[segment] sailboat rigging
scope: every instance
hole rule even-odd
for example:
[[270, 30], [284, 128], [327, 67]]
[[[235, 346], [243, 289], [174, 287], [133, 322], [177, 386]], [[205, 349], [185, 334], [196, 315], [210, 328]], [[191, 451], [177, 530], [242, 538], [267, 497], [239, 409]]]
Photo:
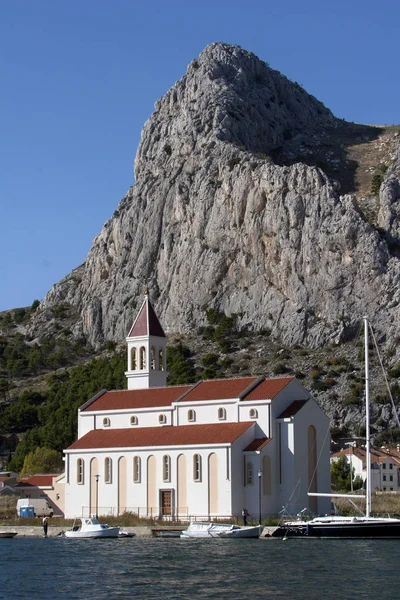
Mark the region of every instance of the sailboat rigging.
[[365, 376], [366, 430], [366, 491], [365, 496], [342, 494], [313, 493], [309, 491], [308, 496], [322, 496], [356, 498], [366, 497], [366, 507], [365, 516], [356, 517], [330, 516], [316, 517], [308, 521], [288, 521], [277, 528], [273, 533], [272, 537], [323, 537], [346, 538], [400, 538], [400, 519], [394, 518], [371, 517], [371, 501], [372, 497], [371, 482], [371, 458], [370, 435], [370, 410], [369, 387], [369, 355], [368, 350], [369, 346], [368, 335], [370, 325], [367, 317], [364, 317]]

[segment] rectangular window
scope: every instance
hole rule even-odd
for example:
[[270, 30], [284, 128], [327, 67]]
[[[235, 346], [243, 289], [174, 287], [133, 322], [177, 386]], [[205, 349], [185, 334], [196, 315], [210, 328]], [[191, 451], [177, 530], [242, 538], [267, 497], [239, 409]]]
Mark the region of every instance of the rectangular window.
[[392, 481], [393, 481], [393, 477], [394, 476], [390, 475], [389, 480]]
[[139, 483], [141, 479], [140, 459], [140, 457], [136, 457], [138, 456], [134, 457], [133, 470], [133, 479], [135, 483]]
[[199, 454], [195, 454], [193, 460], [193, 477], [194, 481], [201, 481], [201, 458]]
[[393, 464], [391, 463], [389, 463], [389, 469], [393, 469]]
[[382, 468], [385, 469], [386, 469], [386, 463], [383, 463]]
[[282, 438], [281, 423], [279, 423], [278, 426], [278, 449], [279, 455], [278, 453], [279, 469], [279, 483], [282, 484]]
[[383, 475], [383, 481], [386, 481], [386, 475]]
[[112, 482], [112, 462], [111, 458], [107, 457], [105, 460], [104, 467], [104, 480], [106, 484], [111, 484]]
[[170, 481], [170, 457], [167, 455], [166, 454], [163, 458], [163, 480], [166, 481]]
[[248, 463], [247, 461], [246, 474], [246, 485], [252, 485], [253, 483], [253, 464], [249, 461]]

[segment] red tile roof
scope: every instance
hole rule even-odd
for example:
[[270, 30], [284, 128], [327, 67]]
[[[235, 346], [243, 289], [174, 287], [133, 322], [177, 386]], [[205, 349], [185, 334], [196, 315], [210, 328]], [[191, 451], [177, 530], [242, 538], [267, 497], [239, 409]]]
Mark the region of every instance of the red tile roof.
[[[381, 463], [392, 460], [391, 461], [396, 464], [399, 464], [399, 458], [397, 455], [397, 451], [392, 449], [387, 450], [379, 448], [371, 447], [370, 450], [370, 458], [372, 463], [376, 462]], [[338, 451], [331, 455], [334, 457], [338, 457], [346, 455], [352, 455], [360, 459], [365, 463], [366, 459], [366, 451], [365, 447], [355, 447], [349, 446], [348, 448]]]
[[294, 377], [284, 377], [280, 378], [276, 378], [266, 379], [258, 385], [248, 394], [246, 396], [243, 400], [250, 401], [259, 400], [270, 399], [274, 398], [284, 387], [294, 379]]
[[59, 475], [55, 474], [45, 474], [43, 475], [35, 475], [28, 478], [19, 480], [17, 486], [33, 486], [37, 487], [46, 486], [52, 486], [54, 476], [55, 477]]
[[99, 411], [156, 407], [169, 406], [178, 399], [193, 386], [174, 386], [136, 390], [107, 391], [91, 403], [85, 404], [81, 412], [90, 411]]
[[166, 337], [162, 327], [158, 319], [150, 302], [148, 295], [146, 295], [140, 310], [127, 337], [136, 337], [150, 335], [160, 337]]
[[245, 451], [259, 451], [267, 445], [271, 440], [271, 438], [257, 438], [252, 441], [244, 450]]
[[219, 400], [236, 398], [250, 385], [256, 381], [259, 377], [247, 377], [245, 378], [236, 378], [217, 380], [202, 381], [191, 390], [181, 401], [187, 402], [213, 400]]
[[232, 443], [251, 427], [255, 425], [254, 422], [243, 422], [239, 423], [226, 423], [156, 427], [127, 429], [106, 429], [92, 430], [69, 446], [68, 450], [100, 448], [124, 448], [170, 446], [190, 446], [202, 444], [215, 444]]
[[293, 402], [280, 414], [278, 418], [281, 419], [285, 418], [289, 418], [295, 415], [304, 405], [307, 401], [308, 400], [297, 400]]

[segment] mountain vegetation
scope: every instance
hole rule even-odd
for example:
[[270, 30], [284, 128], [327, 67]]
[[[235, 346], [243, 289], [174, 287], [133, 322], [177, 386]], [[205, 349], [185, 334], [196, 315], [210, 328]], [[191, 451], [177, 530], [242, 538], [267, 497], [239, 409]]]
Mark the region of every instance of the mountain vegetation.
[[[168, 385], [173, 385], [194, 383], [199, 380], [236, 376], [265, 375], [270, 376], [293, 375], [310, 391], [332, 418], [332, 439], [360, 437], [365, 433], [363, 427], [363, 350], [361, 342], [349, 342], [340, 346], [317, 349], [298, 347], [288, 347], [271, 339], [270, 331], [264, 330], [256, 332], [238, 328], [236, 315], [227, 316], [213, 309], [205, 309], [206, 324], [191, 335], [178, 334], [170, 336], [167, 354]], [[0, 405], [0, 435], [17, 434], [20, 441], [9, 456], [8, 469], [26, 473], [32, 471], [32, 464], [40, 462], [35, 454], [39, 448], [55, 451], [61, 460], [62, 451], [77, 438], [77, 409], [102, 389], [126, 389], [126, 349], [115, 343], [106, 343], [103, 350], [83, 356], [89, 349], [85, 344], [76, 355], [77, 364], [54, 368], [44, 359], [34, 378], [28, 370], [24, 377], [16, 379], [7, 375], [8, 371], [2, 373], [7, 383], [7, 396]], [[379, 374], [379, 363], [371, 354], [371, 378], [374, 402], [372, 406], [372, 429], [376, 444], [384, 443], [393, 444], [400, 440], [400, 430], [395, 427], [391, 404]], [[400, 364], [389, 371], [390, 386], [397, 406], [400, 402], [399, 383], [400, 369]], [[0, 340], [4, 348], [13, 343], [13, 339], [2, 336]], [[30, 342], [20, 342], [28, 348]]]

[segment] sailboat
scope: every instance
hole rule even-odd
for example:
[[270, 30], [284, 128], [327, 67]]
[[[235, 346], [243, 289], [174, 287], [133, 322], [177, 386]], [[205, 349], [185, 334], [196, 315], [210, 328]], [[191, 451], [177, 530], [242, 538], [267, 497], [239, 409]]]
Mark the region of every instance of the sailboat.
[[309, 496], [323, 496], [353, 498], [366, 498], [366, 516], [328, 516], [316, 517], [308, 521], [302, 520], [285, 522], [272, 533], [272, 537], [279, 537], [283, 538], [292, 537], [354, 538], [400, 538], [400, 519], [394, 518], [371, 517], [371, 501], [372, 497], [371, 482], [370, 422], [369, 399], [369, 384], [368, 339], [369, 325], [368, 318], [364, 316], [365, 373], [366, 430], [366, 491], [365, 496], [345, 494], [338, 494], [308, 493]]

